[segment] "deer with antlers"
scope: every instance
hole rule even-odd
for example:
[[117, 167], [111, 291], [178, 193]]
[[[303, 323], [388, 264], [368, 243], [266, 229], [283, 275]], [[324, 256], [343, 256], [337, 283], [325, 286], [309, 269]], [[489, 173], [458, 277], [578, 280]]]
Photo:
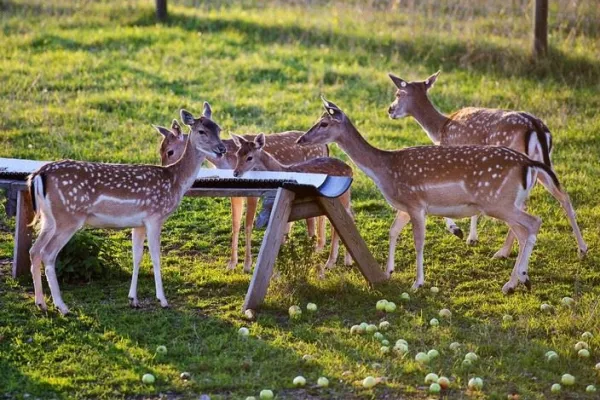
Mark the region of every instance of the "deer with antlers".
[[[236, 154], [236, 165], [233, 173], [235, 177], [241, 177], [244, 173], [252, 170], [263, 171], [312, 173], [326, 174], [332, 176], [341, 176], [352, 177], [353, 173], [352, 168], [342, 161], [338, 159], [329, 157], [323, 157], [315, 158], [293, 164], [287, 165], [280, 162], [271, 154], [265, 148], [265, 136], [261, 133], [252, 141], [246, 139], [237, 135], [230, 135], [238, 148]], [[319, 274], [320, 279], [324, 278], [326, 270], [333, 268], [338, 257], [339, 253], [339, 236], [333, 227], [332, 232], [331, 245], [329, 257], [325, 265], [321, 267]], [[340, 197], [340, 201], [348, 213], [352, 216], [350, 190], [348, 190]], [[352, 261], [350, 254], [346, 251], [345, 260], [345, 265], [350, 265]]]
[[[277, 160], [283, 163], [294, 163], [328, 155], [327, 146], [320, 145], [316, 146], [296, 146], [296, 140], [304, 133], [300, 131], [289, 131], [265, 136], [265, 149], [271, 153]], [[186, 144], [188, 135], [183, 133], [179, 129], [164, 134], [160, 146], [161, 165], [167, 165], [176, 161], [182, 154]], [[234, 270], [238, 262], [238, 246], [244, 198], [240, 197], [231, 197], [232, 227], [231, 254], [227, 269]], [[243, 272], [251, 272], [252, 260], [251, 240], [258, 199], [256, 197], [247, 197], [246, 202], [245, 239], [245, 254]], [[228, 150], [224, 157], [207, 156], [207, 160], [220, 169], [235, 169], [237, 147], [233, 140], [226, 139], [222, 141]], [[310, 238], [315, 236], [315, 224], [317, 237], [316, 250], [321, 251], [325, 245], [325, 217], [307, 219], [307, 227]], [[246, 139], [251, 141], [255, 139], [257, 135], [243, 135]]]
[[402, 229], [408, 222], [412, 223], [413, 235], [417, 256], [417, 277], [412, 289], [416, 289], [424, 285], [423, 254], [425, 234], [425, 220], [427, 214], [455, 217], [464, 217], [482, 214], [504, 221], [516, 235], [519, 243], [519, 253], [509, 281], [503, 287], [503, 293], [511, 293], [521, 281], [529, 288], [528, 263], [541, 223], [540, 219], [523, 211], [523, 204], [535, 182], [535, 174], [544, 175], [543, 185], [559, 202], [563, 197], [558, 180], [550, 167], [514, 150], [499, 146], [427, 146], [407, 148], [395, 151], [386, 151], [375, 148], [366, 141], [341, 109], [323, 98], [325, 112], [319, 121], [297, 141], [301, 144], [324, 144], [335, 142], [378, 187], [390, 205], [397, 210], [397, 216], [391, 228], [387, 271], [390, 275], [394, 270], [394, 256], [397, 239]]
[[[551, 168], [552, 135], [543, 121], [528, 113], [484, 108], [463, 108], [447, 116], [439, 112], [431, 102], [427, 95], [439, 76], [440, 70], [424, 81], [408, 82], [392, 74], [388, 74], [397, 87], [396, 98], [387, 111], [393, 120], [411, 115], [423, 128], [434, 144], [446, 146], [469, 145], [497, 145], [506, 146], [524, 154], [534, 160], [542, 162]], [[565, 209], [579, 247], [579, 254], [582, 258], [588, 250], [577, 223], [574, 210], [568, 196], [564, 191], [560, 191], [559, 201]], [[516, 235], [510, 230], [503, 246], [493, 257], [497, 258], [509, 257]], [[470, 232], [466, 242], [473, 245], [477, 240], [477, 214], [471, 218]], [[450, 231], [462, 237], [462, 232], [451, 219], [446, 219]], [[541, 173], [537, 178], [543, 184], [549, 185], [548, 176]]]
[[[221, 157], [227, 151], [219, 136], [221, 128], [206, 115], [196, 118], [185, 110], [181, 110], [181, 119], [191, 128], [190, 138], [180, 159], [169, 166], [111, 164], [66, 160], [48, 163], [29, 176], [28, 183], [36, 216], [40, 223], [40, 233], [30, 252], [36, 305], [43, 309], [47, 309], [42, 290], [41, 273], [41, 264], [45, 264], [45, 271], [54, 304], [63, 315], [70, 312], [61, 296], [55, 271], [56, 256], [77, 230], [86, 225], [102, 228], [132, 228], [133, 271], [129, 297], [132, 306], [137, 307], [137, 279], [143, 251], [143, 244], [146, 236], [153, 265], [156, 290], [156, 295], [162, 307], [169, 307], [164, 293], [160, 268], [160, 237], [163, 223], [178, 206], [183, 196], [192, 185], [206, 156]], [[175, 119], [172, 125], [173, 130], [181, 129]], [[169, 130], [162, 127], [154, 127], [164, 134]], [[210, 107], [205, 102], [205, 110]]]

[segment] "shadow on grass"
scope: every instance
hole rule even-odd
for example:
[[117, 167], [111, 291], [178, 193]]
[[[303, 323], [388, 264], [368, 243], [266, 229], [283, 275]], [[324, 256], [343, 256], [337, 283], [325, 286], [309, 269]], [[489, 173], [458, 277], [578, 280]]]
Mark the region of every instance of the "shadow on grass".
[[[180, 14], [172, 13], [167, 24], [191, 31], [206, 31], [210, 32], [237, 31], [245, 36], [245, 46], [250, 48], [258, 43], [263, 44], [289, 44], [300, 45], [310, 48], [319, 48], [324, 45], [351, 52], [360, 49], [369, 54], [381, 54], [388, 58], [395, 53], [399, 53], [408, 63], [418, 63], [426, 66], [433, 71], [441, 67], [445, 70], [464, 69], [472, 69], [489, 74], [507, 77], [523, 76], [533, 80], [546, 79], [559, 83], [586, 86], [600, 79], [600, 61], [574, 56], [556, 49], [551, 49], [547, 61], [533, 62], [526, 50], [516, 51], [485, 42], [465, 43], [457, 41], [425, 38], [415, 41], [384, 39], [339, 33], [333, 33], [329, 30], [316, 28], [306, 29], [296, 25], [278, 26], [270, 26], [238, 19], [201, 18]], [[151, 26], [156, 24], [154, 13], [146, 11], [144, 15], [131, 24], [135, 26]], [[357, 54], [357, 62], [369, 64], [369, 56]]]

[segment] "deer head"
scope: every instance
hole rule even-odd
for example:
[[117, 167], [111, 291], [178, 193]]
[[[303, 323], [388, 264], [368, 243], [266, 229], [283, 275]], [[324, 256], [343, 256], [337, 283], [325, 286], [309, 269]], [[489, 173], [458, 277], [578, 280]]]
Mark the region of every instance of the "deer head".
[[440, 73], [440, 70], [423, 81], [408, 82], [390, 73], [389, 76], [396, 86], [397, 90], [395, 94], [396, 98], [387, 111], [391, 119], [399, 119], [408, 115], [412, 115], [414, 107], [419, 107], [423, 101], [428, 102], [427, 95], [428, 90], [433, 86]]
[[345, 126], [348, 121], [347, 117], [342, 110], [333, 103], [321, 97], [325, 111], [319, 121], [315, 124], [303, 135], [297, 140], [297, 144], [325, 144], [333, 142], [340, 138], [345, 133]]
[[215, 156], [218, 158], [222, 157], [226, 152], [226, 147], [219, 137], [221, 129], [218, 124], [211, 120], [212, 111], [209, 104], [205, 101], [204, 106], [203, 115], [199, 118], [194, 118], [191, 113], [183, 109], [179, 112], [183, 123], [189, 126], [191, 130], [189, 137], [191, 143], [197, 150], [202, 152], [209, 156]]
[[187, 134], [183, 134], [181, 127], [176, 119], [174, 119], [170, 130], [162, 127], [155, 127], [158, 132], [163, 136], [160, 146], [161, 165], [168, 165], [173, 163], [180, 159], [185, 149], [187, 138]]
[[238, 135], [231, 134], [232, 139], [238, 148], [236, 155], [236, 166], [233, 173], [234, 177], [242, 176], [246, 172], [251, 170], [256, 166], [259, 161], [260, 155], [265, 145], [265, 137], [263, 133], [257, 135], [254, 141], [249, 141]]

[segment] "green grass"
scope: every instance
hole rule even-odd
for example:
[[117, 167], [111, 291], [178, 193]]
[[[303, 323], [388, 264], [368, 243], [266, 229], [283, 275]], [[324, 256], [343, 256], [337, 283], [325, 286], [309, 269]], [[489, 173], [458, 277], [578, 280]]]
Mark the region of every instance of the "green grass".
[[[600, 35], [596, 2], [551, 2], [549, 60], [534, 62], [530, 59], [530, 11], [527, 4], [498, 2], [451, 2], [407, 5], [403, 2], [293, 2], [170, 2], [170, 22], [155, 25], [152, 1], [26, 1], [0, 2], [0, 156], [52, 160], [66, 158], [120, 162], [157, 162], [158, 137], [149, 124], [168, 124], [182, 106], [198, 114], [205, 99], [212, 103], [215, 120], [229, 133], [307, 129], [322, 113], [318, 96], [322, 93], [345, 110], [372, 143], [387, 150], [429, 142], [414, 120], [390, 121], [386, 114], [394, 89], [386, 74], [392, 71], [406, 79], [423, 79], [440, 68], [443, 72], [430, 96], [445, 113], [467, 105], [522, 109], [542, 117], [554, 132], [556, 169], [578, 212], [578, 220], [591, 250], [587, 259], [580, 262], [567, 220], [558, 204], [539, 187], [534, 190], [529, 210], [544, 221], [529, 267], [535, 290], [507, 297], [500, 293], [515, 260], [490, 260], [507, 233], [504, 225], [482, 218], [479, 244], [472, 248], [446, 233], [440, 218], [429, 218], [425, 254], [427, 287], [402, 304], [399, 294], [410, 289], [415, 273], [411, 228], [402, 233], [396, 254], [396, 273], [389, 283], [370, 290], [356, 270], [340, 266], [322, 281], [316, 279], [316, 267], [326, 259], [326, 254], [313, 254], [301, 223], [294, 228], [294, 239], [284, 247], [278, 261], [282, 277], [273, 283], [256, 322], [246, 321], [239, 311], [250, 279], [240, 271], [226, 273], [230, 235], [228, 199], [185, 199], [163, 233], [163, 278], [171, 309], [162, 310], [155, 301], [151, 264], [145, 256], [138, 286], [142, 309], [132, 311], [127, 303], [131, 259], [130, 232], [100, 232], [112, 263], [104, 276], [61, 284], [63, 295], [74, 314], [63, 318], [53, 309], [46, 314], [34, 308], [30, 276], [16, 282], [8, 276], [14, 221], [0, 213], [0, 394], [12, 398], [135, 398], [182, 397], [243, 398], [271, 387], [279, 398], [426, 398], [423, 377], [430, 371], [451, 377], [453, 384], [447, 398], [503, 398], [516, 390], [523, 399], [591, 399], [584, 386], [600, 381], [593, 367], [600, 360], [599, 273], [600, 213], [597, 179], [600, 174]], [[357, 171], [352, 196], [358, 226], [378, 262], [384, 265], [393, 213], [371, 181]], [[400, 337], [409, 341], [410, 356], [381, 355], [374, 339], [349, 335], [349, 327], [362, 321], [379, 322], [374, 303], [384, 297], [400, 305], [396, 313], [385, 317], [393, 326], [385, 335], [393, 342]], [[583, 331], [593, 331], [590, 360], [578, 360], [573, 347]], [[290, 304], [318, 303], [319, 312], [291, 322], [286, 312]], [[442, 356], [425, 369], [414, 362], [414, 353], [436, 347]], [[576, 385], [552, 396], [549, 388], [567, 371], [577, 377]], [[453, 310], [453, 319], [432, 330], [427, 323], [443, 307]], [[387, 382], [367, 391], [355, 383], [368, 375], [387, 377]], [[466, 350], [476, 351], [482, 359], [468, 372], [459, 366]], [[485, 388], [480, 394], [467, 392], [466, 383], [472, 375], [484, 378]], [[309, 388], [293, 389], [291, 380], [299, 374], [307, 377]], [[560, 354], [559, 363], [544, 363], [543, 353], [552, 348]], [[574, 296], [578, 305], [571, 310], [559, 305], [561, 297]], [[314, 387], [318, 376], [328, 376], [332, 385], [325, 390]], [[142, 385], [141, 376], [148, 371], [158, 377], [155, 385]], [[542, 301], [555, 305], [555, 313], [547, 315], [538, 310]], [[463, 343], [463, 350], [455, 356], [447, 347], [453, 340]], [[238, 340], [237, 329], [248, 325], [252, 338]], [[166, 357], [154, 353], [161, 343], [169, 348]], [[263, 232], [256, 232], [253, 242], [256, 255]], [[193, 374], [189, 383], [178, 379], [183, 370]], [[514, 315], [514, 323], [502, 323], [503, 314]], [[440, 287], [439, 295], [429, 293], [430, 284]], [[316, 357], [312, 363], [302, 361], [304, 353]], [[334, 145], [333, 154], [346, 158]]]

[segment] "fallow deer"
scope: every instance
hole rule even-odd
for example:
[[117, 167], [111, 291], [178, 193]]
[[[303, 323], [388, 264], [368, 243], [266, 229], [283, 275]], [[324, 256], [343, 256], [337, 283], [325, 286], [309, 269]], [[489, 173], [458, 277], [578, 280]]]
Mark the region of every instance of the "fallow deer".
[[[30, 252], [36, 304], [43, 309], [47, 309], [42, 290], [41, 265], [43, 261], [54, 305], [64, 314], [70, 312], [61, 296], [55, 271], [56, 257], [75, 232], [85, 225], [102, 228], [132, 228], [133, 270], [129, 296], [132, 306], [137, 307], [137, 279], [143, 251], [143, 245], [146, 235], [153, 266], [156, 290], [156, 295], [162, 307], [167, 307], [168, 303], [164, 293], [160, 268], [160, 237], [163, 223], [178, 206], [184, 194], [192, 185], [207, 154], [218, 158], [227, 151], [219, 136], [221, 128], [206, 115], [196, 118], [184, 109], [180, 112], [183, 122], [191, 128], [190, 138], [180, 159], [169, 166], [111, 164], [66, 160], [54, 162], [45, 165], [29, 176], [28, 183], [36, 216], [41, 226], [40, 233]], [[165, 135], [168, 131], [165, 127], [154, 127]], [[179, 130], [179, 124], [174, 119], [172, 129]], [[205, 110], [209, 107], [205, 102]]]
[[[315, 158], [305, 161], [287, 165], [280, 162], [265, 149], [265, 136], [261, 133], [252, 141], [236, 135], [230, 135], [238, 148], [236, 155], [236, 164], [233, 175], [240, 178], [244, 173], [252, 170], [263, 171], [317, 173], [333, 176], [341, 176], [352, 177], [353, 173], [352, 168], [342, 161], [338, 159], [329, 157], [323, 157]], [[321, 267], [319, 277], [324, 278], [325, 274], [325, 270], [333, 268], [337, 260], [339, 252], [339, 236], [332, 226], [332, 235], [330, 252], [329, 257], [325, 265]], [[352, 216], [350, 190], [349, 190], [340, 197], [340, 201], [348, 213]], [[350, 254], [346, 251], [345, 258], [345, 264], [349, 265], [353, 262]]]
[[[396, 98], [388, 110], [390, 117], [396, 119], [411, 115], [420, 124], [434, 144], [447, 146], [468, 145], [499, 145], [506, 146], [524, 154], [534, 160], [542, 162], [551, 168], [552, 136], [546, 124], [538, 118], [528, 113], [495, 109], [469, 107], [461, 109], [447, 116], [438, 111], [427, 96], [428, 91], [432, 88], [440, 72], [439, 71], [423, 81], [408, 82], [394, 75], [389, 75], [397, 87]], [[587, 251], [587, 246], [579, 229], [571, 202], [564, 191], [558, 199], [565, 209], [579, 247], [579, 253], [582, 257]], [[511, 230], [503, 246], [493, 257], [504, 258], [510, 255], [515, 237]], [[472, 244], [477, 241], [477, 214], [471, 218], [470, 232], [466, 243]], [[447, 224], [451, 232], [463, 234], [453, 221], [447, 218]], [[542, 183], [549, 178], [542, 173], [539, 178]]]
[[[326, 146], [297, 146], [295, 141], [304, 133], [298, 130], [267, 135], [265, 148], [279, 161], [285, 163], [294, 163], [328, 155], [328, 150]], [[167, 165], [177, 160], [182, 154], [188, 135], [177, 130], [163, 135], [159, 150], [162, 165]], [[232, 228], [231, 255], [227, 269], [234, 270], [238, 262], [238, 245], [244, 198], [238, 197], [231, 197], [232, 217]], [[243, 272], [251, 272], [252, 260], [251, 239], [258, 200], [256, 197], [247, 197], [246, 202], [245, 239], [245, 255]], [[233, 169], [236, 164], [235, 154], [238, 149], [233, 140], [226, 138], [223, 142], [228, 150], [225, 156], [220, 158], [208, 156], [207, 158], [217, 169]], [[325, 247], [325, 217], [307, 219], [308, 232], [311, 237], [315, 235], [315, 219], [317, 222], [317, 239], [316, 248], [318, 252]], [[253, 140], [257, 135], [243, 135], [248, 140]]]
[[324, 144], [335, 142], [376, 184], [390, 205], [397, 210], [397, 216], [391, 228], [387, 271], [390, 275], [394, 270], [394, 255], [397, 239], [404, 226], [410, 221], [412, 225], [414, 241], [417, 255], [417, 277], [412, 289], [416, 289], [424, 285], [423, 254], [425, 234], [425, 220], [427, 214], [455, 217], [464, 217], [480, 214], [487, 215], [506, 222], [516, 235], [519, 243], [519, 253], [509, 281], [503, 286], [503, 293], [513, 292], [520, 281], [529, 288], [528, 263], [541, 223], [540, 219], [523, 211], [522, 206], [535, 182], [535, 173], [546, 176], [542, 183], [555, 198], [560, 199], [564, 197], [555, 174], [550, 167], [511, 149], [499, 146], [427, 146], [407, 148], [395, 151], [386, 151], [375, 148], [366, 141], [345, 114], [334, 104], [323, 99], [326, 111], [318, 122], [297, 141], [301, 144]]

